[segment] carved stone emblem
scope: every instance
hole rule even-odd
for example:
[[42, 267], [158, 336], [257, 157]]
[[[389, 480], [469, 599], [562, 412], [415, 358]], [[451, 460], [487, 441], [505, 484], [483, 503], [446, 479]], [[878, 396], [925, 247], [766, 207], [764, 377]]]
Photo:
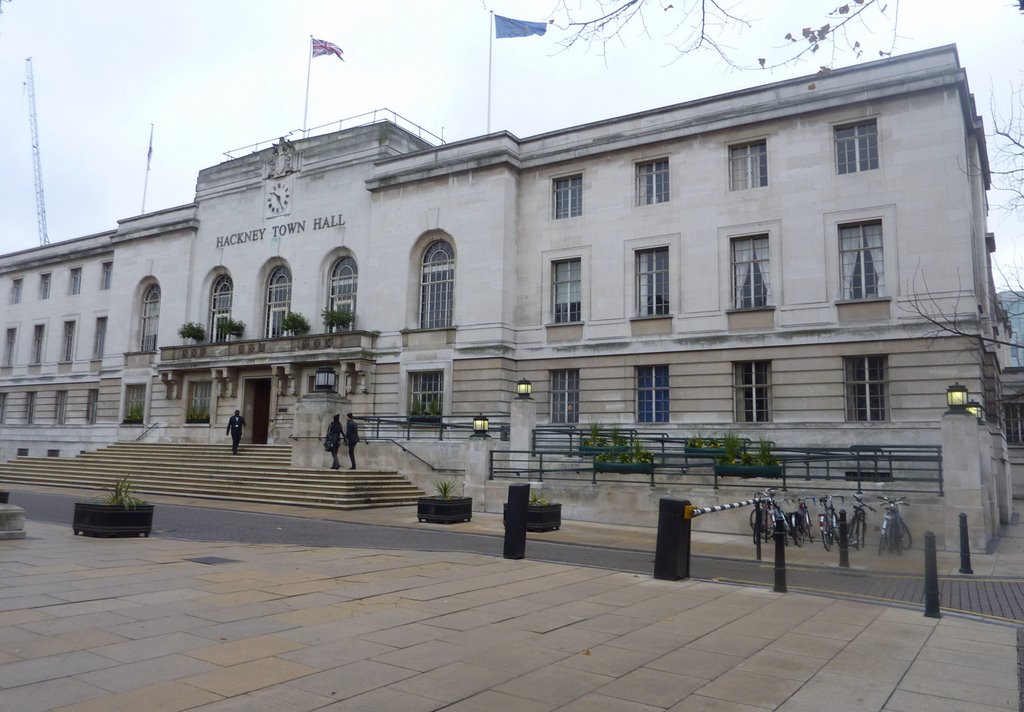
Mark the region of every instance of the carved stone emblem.
[[279, 143], [273, 146], [271, 157], [265, 162], [266, 178], [280, 178], [299, 170], [299, 154], [293, 143], [288, 141], [285, 137], [281, 137]]

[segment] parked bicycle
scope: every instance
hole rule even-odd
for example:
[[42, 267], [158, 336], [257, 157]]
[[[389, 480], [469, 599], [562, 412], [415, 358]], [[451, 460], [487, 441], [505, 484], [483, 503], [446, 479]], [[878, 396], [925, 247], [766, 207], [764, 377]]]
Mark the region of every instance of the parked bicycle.
[[826, 551], [830, 551], [832, 546], [838, 539], [838, 515], [834, 506], [834, 497], [830, 495], [818, 498], [819, 514], [819, 527], [821, 534], [822, 543]]
[[866, 535], [867, 527], [865, 510], [869, 509], [874, 512], [875, 508], [865, 502], [860, 494], [852, 494], [856, 502], [853, 506], [853, 516], [849, 523], [848, 536], [848, 546], [854, 548], [859, 548], [866, 545]]
[[769, 488], [756, 496], [761, 500], [761, 529], [757, 530], [756, 515], [756, 508], [750, 513], [750, 526], [755, 535], [759, 535], [764, 542], [773, 540], [777, 525], [781, 526], [786, 535], [787, 545], [790, 537], [798, 547], [801, 543], [795, 530], [791, 525], [791, 516], [787, 514], [779, 501], [775, 498], [776, 490]]
[[798, 545], [805, 539], [809, 542], [813, 542], [812, 520], [810, 511], [807, 505], [808, 498], [802, 497], [796, 497], [797, 508], [788, 514], [789, 522], [795, 539]]
[[883, 496], [878, 496], [885, 504], [885, 509], [880, 530], [879, 544], [878, 548], [879, 554], [886, 550], [893, 552], [900, 553], [905, 549], [909, 549], [912, 545], [912, 539], [910, 531], [902, 516], [900, 509], [902, 505], [910, 505], [904, 498], [891, 498]]

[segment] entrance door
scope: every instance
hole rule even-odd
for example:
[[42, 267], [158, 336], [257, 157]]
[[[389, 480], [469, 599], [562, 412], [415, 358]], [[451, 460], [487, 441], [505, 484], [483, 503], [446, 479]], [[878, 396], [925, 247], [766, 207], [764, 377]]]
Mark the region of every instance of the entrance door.
[[268, 439], [270, 416], [271, 392], [271, 379], [247, 379], [246, 384], [246, 395], [252, 409], [251, 427], [252, 443], [257, 444], [266, 444]]

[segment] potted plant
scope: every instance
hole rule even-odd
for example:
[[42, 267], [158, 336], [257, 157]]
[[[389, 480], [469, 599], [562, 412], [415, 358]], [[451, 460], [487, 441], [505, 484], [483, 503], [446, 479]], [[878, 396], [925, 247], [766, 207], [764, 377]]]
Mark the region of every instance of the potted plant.
[[[595, 421], [589, 424], [589, 428], [588, 435], [582, 438], [578, 453], [582, 456], [594, 456], [609, 451], [609, 441], [600, 422]], [[622, 438], [614, 427], [611, 433], [612, 437], [617, 437]]]
[[281, 328], [292, 336], [300, 336], [308, 333], [311, 327], [307, 318], [299, 312], [289, 312], [281, 319]]
[[438, 400], [430, 400], [428, 401], [415, 401], [412, 405], [409, 419], [410, 423], [419, 424], [428, 424], [435, 425], [441, 422], [440, 406]]
[[186, 423], [191, 424], [209, 424], [210, 420], [209, 412], [206, 408], [198, 407], [188, 407], [186, 414]]
[[[554, 504], [535, 492], [530, 492], [530, 500], [526, 507], [526, 532], [550, 532], [562, 527], [562, 507], [561, 503]], [[506, 501], [504, 511], [508, 512], [508, 505]]]
[[719, 456], [724, 454], [724, 446], [723, 439], [708, 436], [703, 433], [699, 432], [687, 439], [684, 450], [687, 455], [706, 455]]
[[435, 482], [435, 496], [420, 497], [417, 501], [417, 514], [419, 522], [438, 523], [446, 524], [472, 520], [472, 498], [455, 496], [456, 484], [453, 479], [440, 479]]
[[351, 311], [345, 308], [335, 309], [325, 308], [322, 312], [322, 317], [325, 328], [329, 332], [349, 329], [353, 321], [353, 315]]
[[143, 408], [142, 404], [132, 404], [127, 407], [122, 424], [133, 425], [139, 425], [143, 423]]
[[[634, 440], [631, 446], [625, 438], [615, 433], [612, 439], [612, 448], [608, 451], [595, 456], [593, 464], [594, 472], [637, 473], [652, 475], [655, 467], [653, 453], [643, 447], [639, 440]], [[617, 442], [617, 438], [621, 438], [621, 442]]]
[[229, 317], [222, 317], [217, 319], [217, 334], [226, 337], [241, 337], [246, 326], [244, 322], [235, 320]]
[[187, 322], [179, 328], [178, 333], [181, 338], [190, 340], [195, 343], [200, 343], [206, 340], [206, 331], [203, 325], [195, 322]]
[[126, 475], [115, 482], [114, 486], [104, 499], [94, 502], [76, 502], [74, 507], [73, 530], [75, 535], [82, 534], [90, 536], [143, 536], [148, 537], [151, 531], [154, 506], [135, 496], [132, 492], [130, 476]]
[[716, 460], [714, 467], [715, 474], [721, 476], [760, 477], [780, 477], [783, 473], [783, 468], [780, 460], [772, 452], [774, 445], [771, 441], [761, 439], [758, 444], [758, 452], [752, 453], [747, 451], [743, 440], [736, 436], [730, 434], [725, 440], [725, 453]]

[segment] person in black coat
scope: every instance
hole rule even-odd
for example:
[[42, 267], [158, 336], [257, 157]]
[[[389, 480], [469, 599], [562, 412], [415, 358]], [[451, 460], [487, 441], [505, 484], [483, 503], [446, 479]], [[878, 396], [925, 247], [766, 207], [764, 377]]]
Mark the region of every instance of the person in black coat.
[[356, 444], [360, 441], [357, 425], [353, 417], [352, 413], [348, 413], [347, 416], [345, 431], [345, 439], [348, 449], [351, 465], [350, 469], [356, 469], [356, 462], [354, 454]]
[[341, 441], [344, 436], [342, 426], [340, 422], [340, 414], [335, 414], [326, 435], [325, 440], [325, 445], [331, 454], [333, 461], [330, 469], [340, 469], [340, 465], [337, 456]]
[[232, 439], [232, 450], [233, 454], [237, 454], [240, 441], [242, 434], [243, 428], [246, 424], [245, 418], [241, 416], [239, 410], [235, 410], [233, 416], [228, 420], [226, 434], [230, 435]]

